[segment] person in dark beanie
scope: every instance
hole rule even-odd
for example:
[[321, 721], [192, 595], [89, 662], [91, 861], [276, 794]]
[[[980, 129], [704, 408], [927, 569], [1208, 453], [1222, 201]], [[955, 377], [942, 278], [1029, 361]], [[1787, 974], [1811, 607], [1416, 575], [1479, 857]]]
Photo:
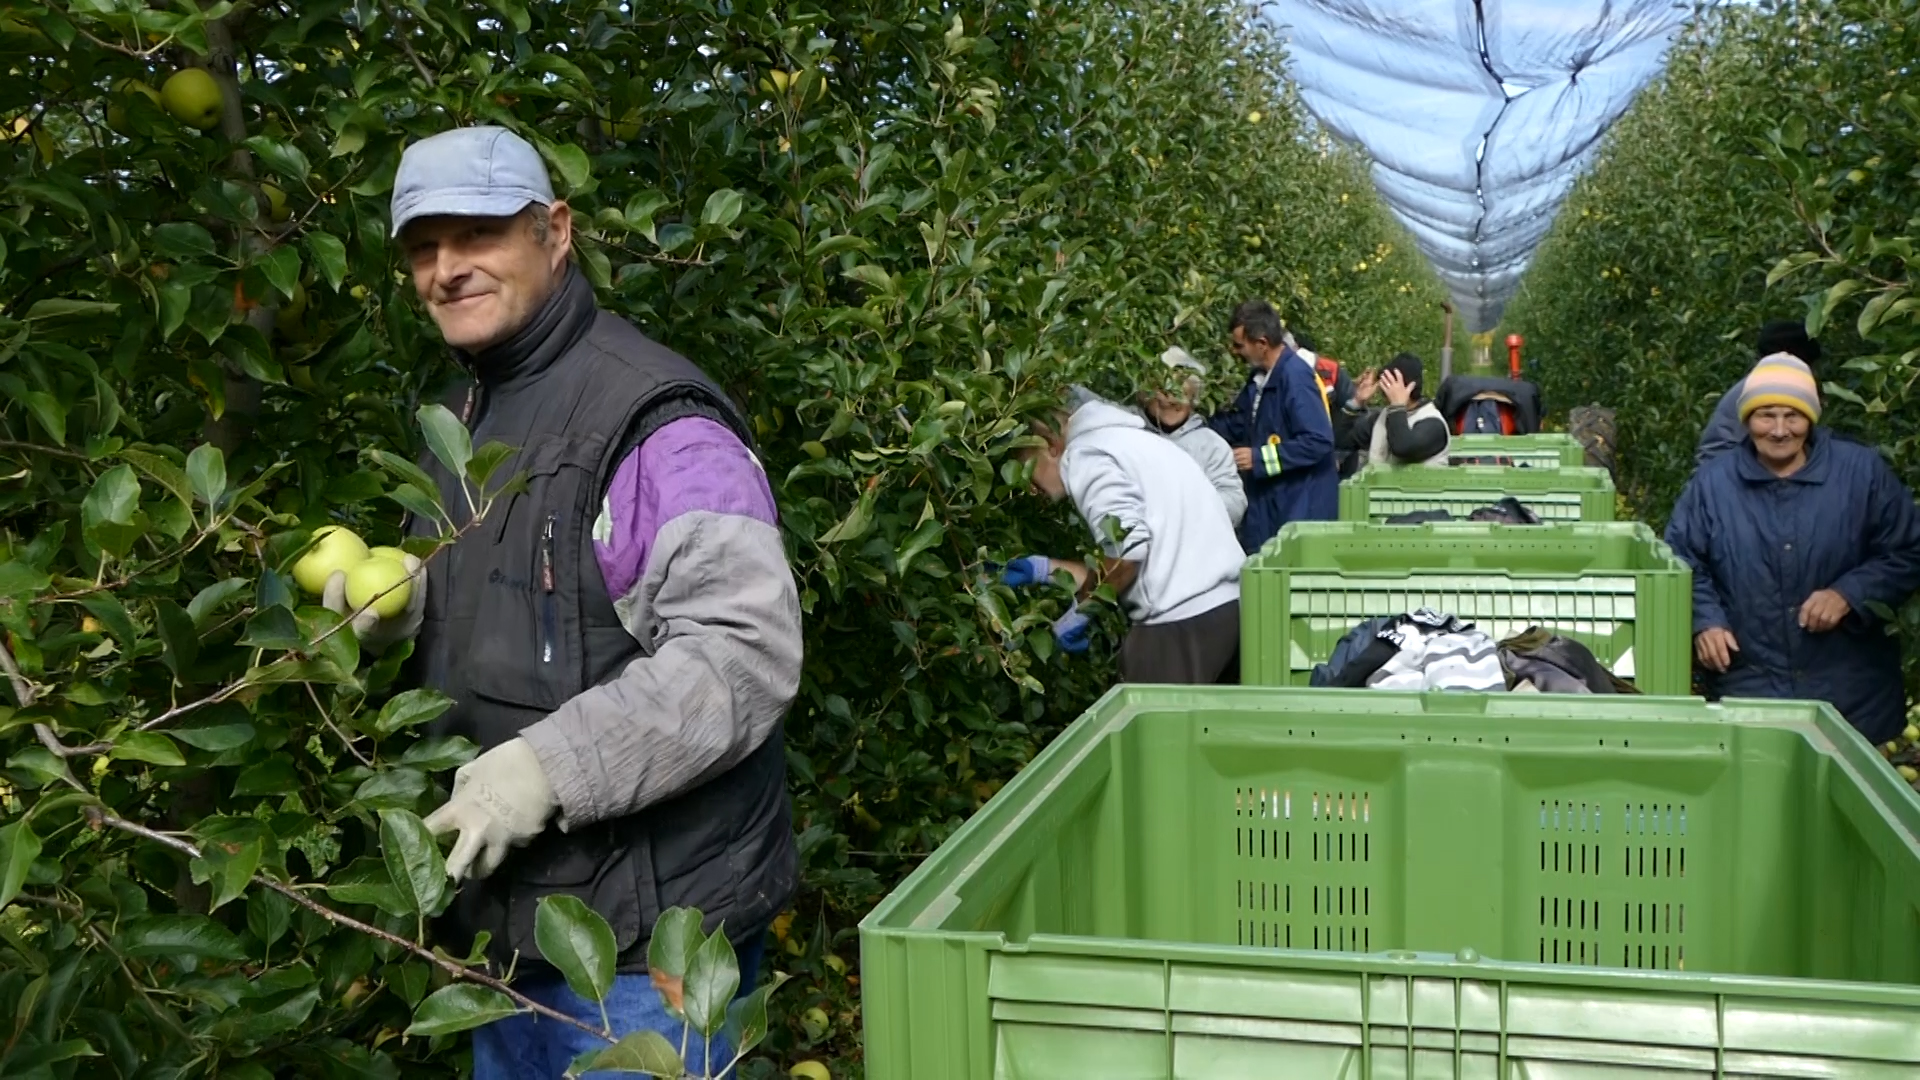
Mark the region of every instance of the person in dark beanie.
[[[1742, 378], [1723, 395], [1701, 437], [1696, 452], [1696, 465], [1700, 466], [1718, 455], [1739, 445], [1748, 435], [1739, 415], [1739, 406], [1746, 379]], [[1794, 320], [1774, 320], [1761, 327], [1757, 343], [1756, 359], [1783, 353], [1796, 357], [1816, 371], [1820, 363], [1821, 349], [1818, 340], [1809, 337], [1802, 322]]]
[[[1366, 465], [1382, 467], [1409, 465], [1446, 466], [1449, 462], [1450, 436], [1445, 418], [1431, 401], [1424, 399], [1423, 362], [1418, 356], [1403, 351], [1377, 375], [1377, 385], [1388, 401], [1385, 411], [1372, 415], [1367, 443]], [[1375, 380], [1365, 380], [1362, 387], [1369, 387]]]

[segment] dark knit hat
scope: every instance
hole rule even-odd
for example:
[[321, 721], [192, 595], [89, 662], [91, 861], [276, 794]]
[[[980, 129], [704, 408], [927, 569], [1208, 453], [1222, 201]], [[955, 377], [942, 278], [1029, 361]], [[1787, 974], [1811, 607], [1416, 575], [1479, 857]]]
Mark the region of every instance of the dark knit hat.
[[1402, 352], [1386, 365], [1383, 371], [1388, 370], [1398, 371], [1403, 379], [1414, 392], [1416, 397], [1423, 396], [1423, 361], [1417, 355], [1407, 352]]
[[1776, 320], [1765, 323], [1759, 334], [1756, 349], [1756, 357], [1763, 358], [1782, 352], [1795, 356], [1810, 366], [1820, 363], [1821, 349], [1818, 341], [1808, 336], [1803, 322], [1796, 320]]

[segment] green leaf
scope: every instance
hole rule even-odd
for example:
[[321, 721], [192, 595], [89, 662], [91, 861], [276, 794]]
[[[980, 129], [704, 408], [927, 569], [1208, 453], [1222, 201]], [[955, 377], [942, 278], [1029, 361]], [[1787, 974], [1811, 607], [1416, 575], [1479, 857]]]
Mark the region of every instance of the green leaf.
[[245, 631], [237, 643], [242, 646], [272, 651], [303, 650], [309, 643], [300, 628], [293, 612], [283, 607], [272, 607], [257, 612], [247, 623]]
[[586, 187], [592, 179], [592, 161], [583, 149], [573, 144], [557, 144], [544, 147], [544, 155], [554, 166], [566, 187], [572, 191], [577, 192]]
[[709, 937], [696, 952], [684, 978], [683, 991], [683, 1010], [688, 1021], [696, 1031], [710, 1038], [725, 1024], [727, 1007], [739, 988], [740, 974], [736, 954], [724, 933], [717, 931]]
[[648, 951], [648, 970], [676, 979], [684, 978], [705, 938], [702, 928], [702, 914], [698, 910], [684, 907], [670, 907], [657, 918]]
[[454, 700], [431, 688], [414, 688], [396, 695], [383, 706], [375, 721], [373, 730], [384, 735], [429, 722], [443, 714], [453, 706]]
[[197, 629], [188, 614], [169, 598], [155, 601], [156, 629], [165, 649], [163, 660], [178, 679], [186, 679], [187, 672], [198, 659], [200, 643]]
[[170, 738], [157, 732], [136, 732], [125, 733], [116, 740], [108, 757], [115, 760], [135, 760], [163, 766], [183, 766], [186, 761]]
[[408, 747], [399, 760], [401, 764], [412, 766], [427, 773], [437, 772], [459, 767], [474, 759], [478, 755], [479, 749], [476, 744], [461, 736], [437, 736], [423, 739]]
[[125, 607], [114, 594], [104, 592], [82, 598], [79, 604], [102, 623], [112, 636], [124, 646], [133, 646], [137, 642], [138, 634]]
[[612, 987], [618, 951], [616, 940], [608, 922], [574, 895], [554, 894], [540, 898], [536, 908], [535, 941], [542, 958], [561, 972], [573, 993], [590, 1001], [604, 1002]]
[[192, 484], [184, 470], [166, 457], [139, 447], [131, 447], [120, 450], [117, 455], [145, 475], [157, 482], [180, 501], [182, 505], [191, 508], [193, 504]]
[[246, 951], [239, 938], [224, 926], [204, 915], [160, 915], [135, 918], [125, 923], [116, 939], [122, 951], [131, 956], [158, 956], [193, 955], [211, 959], [241, 960], [246, 958]]
[[212, 235], [203, 227], [197, 224], [185, 222], [174, 222], [161, 225], [154, 229], [152, 241], [155, 252], [164, 257], [178, 259], [188, 259], [198, 256], [212, 256], [216, 250]]
[[333, 874], [327, 882], [326, 890], [329, 897], [339, 903], [371, 906], [394, 916], [408, 916], [413, 914], [396, 887], [383, 859], [362, 857]]
[[223, 451], [212, 443], [204, 443], [195, 448], [188, 456], [186, 470], [193, 493], [211, 508], [215, 508], [226, 489], [227, 479]]
[[292, 144], [275, 140], [263, 135], [255, 135], [245, 140], [244, 145], [256, 155], [270, 170], [296, 182], [302, 183], [310, 176], [311, 165], [302, 151]]
[[[438, 403], [420, 406], [417, 416], [429, 450], [444, 468], [456, 477], [461, 476], [472, 457], [471, 437], [466, 427], [450, 410]], [[431, 483], [426, 490], [433, 490]]]
[[503, 464], [515, 454], [514, 448], [498, 441], [491, 441], [476, 450], [466, 469], [468, 478], [482, 491], [486, 490], [494, 475]]
[[816, 541], [820, 545], [856, 540], [865, 535], [872, 523], [873, 493], [871, 489], [863, 493], [846, 517]]
[[447, 521], [447, 515], [439, 502], [421, 489], [410, 483], [404, 483], [387, 493], [387, 497], [411, 513], [429, 522], [437, 523]]
[[379, 816], [383, 858], [400, 899], [416, 914], [424, 915], [433, 913], [446, 897], [448, 882], [446, 865], [430, 831], [419, 816], [404, 810], [382, 810]]
[[300, 776], [293, 762], [283, 757], [274, 757], [243, 770], [235, 780], [233, 791], [234, 797], [283, 795], [301, 789]]
[[245, 595], [252, 586], [252, 582], [243, 578], [229, 578], [201, 589], [189, 603], [185, 610], [196, 629], [203, 629], [208, 619], [231, 601]]
[[408, 1036], [428, 1036], [458, 1033], [518, 1014], [520, 1010], [509, 997], [495, 990], [466, 982], [459, 982], [442, 988], [426, 999], [415, 1012], [413, 1022], [404, 1033]]
[[1798, 270], [1819, 261], [1820, 257], [1816, 252], [1799, 252], [1787, 256], [1778, 261], [1768, 274], [1765, 283], [1768, 289]]
[[580, 1055], [572, 1061], [564, 1075], [570, 1080], [590, 1072], [623, 1072], [643, 1074], [667, 1080], [677, 1080], [685, 1074], [685, 1067], [675, 1047], [659, 1031], [645, 1030], [628, 1035], [612, 1046]]
[[744, 196], [738, 191], [731, 188], [722, 188], [711, 193], [705, 203], [701, 217], [701, 224], [723, 227], [729, 227], [740, 217], [744, 204]]
[[816, 261], [850, 251], [870, 252], [872, 248], [871, 241], [856, 235], [845, 234], [828, 237], [814, 244], [807, 252], [808, 261]]
[[15, 560], [0, 564], [0, 599], [33, 595], [47, 588], [51, 582], [50, 575]]
[[382, 450], [374, 450], [372, 455], [376, 463], [402, 481], [415, 487], [424, 493], [436, 492], [437, 488], [432, 479], [414, 462]]
[[8, 1057], [9, 1075], [28, 1077], [51, 1074], [45, 1067], [62, 1062], [82, 1058], [99, 1057], [103, 1055], [83, 1039], [70, 1039], [18, 1050]]
[[245, 746], [255, 738], [257, 731], [251, 723], [241, 722], [217, 723], [196, 727], [191, 726], [174, 729], [171, 734], [178, 741], [207, 752], [219, 753]]
[[197, 869], [194, 878], [196, 882], [210, 882], [214, 885], [209, 911], [213, 911], [244, 894], [263, 857], [263, 842], [257, 839], [236, 842], [209, 840], [201, 844], [202, 858], [194, 864]]
[[264, 944], [271, 945], [285, 935], [291, 927], [293, 911], [292, 902], [273, 890], [261, 889], [249, 895], [247, 901], [246, 919], [248, 930]]
[[139, 504], [140, 486], [132, 468], [121, 464], [99, 476], [82, 503], [82, 522], [84, 536], [101, 550], [117, 556], [126, 555], [142, 531], [133, 522]]
[[767, 1004], [772, 993], [787, 980], [788, 975], [776, 973], [771, 982], [732, 1002], [728, 1008], [728, 1022], [722, 1034], [734, 1048], [737, 1054], [746, 1055], [764, 1040], [769, 1028]]
[[332, 289], [337, 292], [345, 279], [347, 268], [347, 252], [343, 241], [329, 233], [313, 232], [306, 236], [306, 245], [313, 264]]
[[659, 211], [671, 205], [671, 199], [655, 190], [645, 190], [633, 196], [624, 207], [623, 216], [629, 228], [644, 235], [651, 241], [655, 240], [655, 228], [654, 219]]
[[272, 249], [258, 264], [271, 285], [285, 298], [290, 300], [299, 281], [301, 265], [299, 250], [290, 244], [283, 244]]
[[42, 841], [31, 829], [27, 820], [21, 819], [0, 828], [0, 909], [10, 904], [25, 883], [29, 869], [42, 850]]
[[423, 771], [411, 767], [384, 770], [367, 779], [354, 792], [354, 801], [369, 809], [377, 811], [386, 809], [411, 810], [425, 795], [430, 785]]
[[42, 300], [32, 304], [24, 318], [30, 321], [76, 316], [94, 316], [111, 315], [118, 312], [119, 305], [115, 303], [60, 298]]

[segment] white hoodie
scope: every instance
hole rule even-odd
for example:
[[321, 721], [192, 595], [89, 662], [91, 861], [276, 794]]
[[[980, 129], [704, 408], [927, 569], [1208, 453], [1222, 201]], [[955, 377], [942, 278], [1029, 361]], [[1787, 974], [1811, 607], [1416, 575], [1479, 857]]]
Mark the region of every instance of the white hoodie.
[[[1196, 617], [1237, 598], [1243, 553], [1227, 511], [1199, 464], [1177, 444], [1150, 429], [1141, 415], [1098, 399], [1082, 405], [1071, 415], [1060, 470], [1069, 496], [1107, 556], [1140, 563], [1136, 582], [1120, 599], [1129, 618], [1137, 624], [1158, 625]], [[1121, 539], [1115, 541], [1105, 522], [1115, 521]]]

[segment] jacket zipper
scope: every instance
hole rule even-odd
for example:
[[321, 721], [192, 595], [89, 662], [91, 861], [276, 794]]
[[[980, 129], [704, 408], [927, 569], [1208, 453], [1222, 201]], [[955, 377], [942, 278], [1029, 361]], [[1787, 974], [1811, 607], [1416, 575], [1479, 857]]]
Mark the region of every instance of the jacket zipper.
[[554, 547], [557, 514], [549, 514], [545, 522], [542, 535], [542, 586], [544, 590], [541, 639], [541, 663], [553, 662], [554, 645], [556, 634], [556, 617]]

